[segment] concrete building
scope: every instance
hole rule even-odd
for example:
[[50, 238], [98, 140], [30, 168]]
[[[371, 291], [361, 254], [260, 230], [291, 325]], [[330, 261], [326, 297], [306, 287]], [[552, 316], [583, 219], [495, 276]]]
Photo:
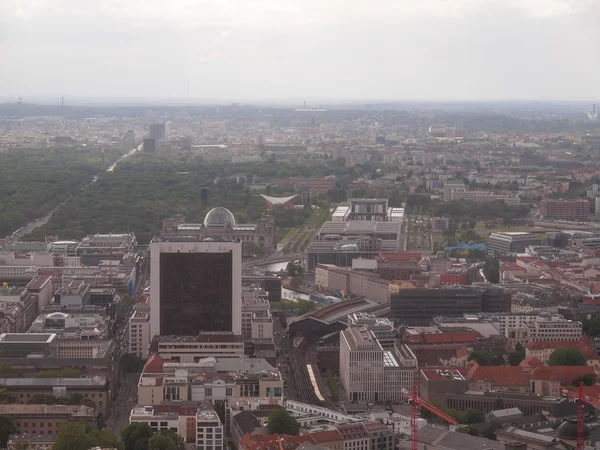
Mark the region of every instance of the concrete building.
[[252, 342], [258, 339], [273, 339], [273, 317], [270, 310], [270, 302], [268, 298], [268, 294], [265, 290], [254, 287], [244, 289], [243, 293], [242, 312], [242, 335], [245, 345], [245, 353], [249, 355]]
[[104, 253], [108, 259], [111, 253], [115, 254], [120, 253], [130, 253], [137, 244], [136, 236], [132, 233], [110, 234], [101, 234], [89, 235], [82, 239], [75, 251], [77, 256], [82, 256], [91, 253]]
[[150, 246], [151, 270], [150, 282], [151, 288], [151, 335], [196, 336], [201, 331], [232, 332], [236, 335], [241, 335], [242, 277], [242, 242], [208, 241], [181, 241], [164, 239], [152, 242]]
[[201, 407], [199, 407], [196, 419], [196, 426], [197, 438], [196, 442], [198, 450], [222, 450], [226, 448], [224, 430], [223, 425], [216, 412], [210, 403], [204, 402]]
[[443, 231], [448, 229], [449, 227], [450, 222], [449, 218], [445, 217], [433, 217], [431, 220], [432, 232], [443, 232]]
[[590, 202], [586, 199], [570, 199], [566, 200], [560, 199], [544, 199], [540, 204], [540, 214], [545, 217], [550, 218], [563, 220], [576, 221], [580, 220], [585, 221], [589, 219], [590, 211]]
[[417, 370], [417, 359], [407, 346], [395, 346], [391, 349], [384, 349], [375, 336], [375, 334], [364, 326], [349, 328], [340, 332], [340, 378], [349, 400], [356, 402], [374, 402], [399, 401], [404, 399], [403, 389], [410, 390], [411, 386], [415, 383]]
[[89, 304], [90, 304], [91, 292], [91, 284], [83, 281], [72, 281], [65, 285], [58, 288], [55, 294], [55, 303], [60, 304], [61, 308], [81, 308]]
[[92, 376], [94, 377], [76, 378], [32, 378], [28, 377], [10, 378], [0, 378], [0, 382], [3, 388], [17, 396], [18, 400], [21, 404], [27, 404], [34, 395], [47, 394], [56, 397], [67, 397], [73, 394], [79, 394], [93, 401], [96, 405], [98, 411], [103, 413], [107, 411], [110, 402], [109, 393], [109, 384], [106, 376]]
[[283, 397], [283, 380], [280, 373], [262, 358], [207, 358], [198, 362], [182, 363], [166, 362], [159, 356], [155, 354], [148, 360], [138, 383], [138, 406], [158, 405], [166, 401], [206, 401], [219, 402], [241, 397], [250, 398], [269, 398], [278, 399]]
[[64, 422], [83, 422], [92, 428], [96, 428], [96, 411], [92, 408], [86, 406], [76, 405], [54, 405], [28, 404], [26, 405], [16, 404], [10, 405], [0, 405], [0, 415], [6, 415], [10, 416], [16, 428], [18, 434], [30, 433], [33, 434], [56, 434], [60, 425]]
[[428, 289], [424, 288], [408, 289], [400, 289], [397, 293], [393, 293], [390, 298], [390, 316], [397, 324], [414, 325], [427, 325], [431, 323], [434, 317], [443, 316], [455, 317], [465, 313], [496, 312], [510, 311], [511, 305], [511, 293], [497, 288], [452, 287], [450, 288]]
[[495, 232], [490, 234], [488, 241], [488, 254], [495, 256], [500, 256], [515, 253], [524, 253], [527, 247], [533, 245], [535, 246], [540, 244], [540, 239], [536, 234], [524, 232]]
[[146, 358], [150, 344], [150, 316], [149, 312], [139, 310], [135, 310], [130, 319], [128, 327], [129, 338], [128, 343], [128, 352], [137, 356], [140, 358]]
[[258, 219], [255, 224], [237, 224], [234, 215], [224, 207], [217, 207], [210, 210], [205, 217], [203, 223], [185, 223], [185, 215], [176, 215], [164, 220], [162, 234], [166, 237], [184, 237], [188, 240], [221, 239], [230, 241], [251, 242], [268, 251], [276, 250], [276, 228], [274, 218], [268, 215]]
[[318, 193], [325, 193], [330, 190], [335, 188], [336, 184], [336, 180], [334, 176], [322, 178], [288, 178], [275, 181], [274, 186], [279, 187], [292, 187], [296, 190], [309, 190]]
[[244, 355], [244, 342], [241, 335], [235, 335], [230, 332], [203, 332], [195, 336], [154, 336], [150, 346], [152, 353], [157, 353], [164, 359], [182, 363], [197, 362], [203, 359], [211, 357], [218, 358], [238, 358]]
[[444, 186], [444, 200], [447, 201], [452, 200], [452, 194], [454, 189], [464, 189], [465, 185], [463, 180], [454, 179], [450, 179], [445, 181]]

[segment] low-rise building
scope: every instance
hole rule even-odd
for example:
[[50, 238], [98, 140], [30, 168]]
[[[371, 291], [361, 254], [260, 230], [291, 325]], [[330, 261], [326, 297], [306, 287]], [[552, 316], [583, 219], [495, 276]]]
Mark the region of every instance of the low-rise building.
[[44, 394], [51, 395], [55, 397], [67, 397], [73, 394], [79, 394], [95, 403], [99, 412], [105, 412], [108, 408], [110, 400], [109, 395], [109, 384], [106, 376], [93, 376], [95, 377], [77, 378], [32, 378], [28, 377], [8, 378], [0, 378], [0, 385], [10, 393], [16, 394], [18, 401], [22, 404], [27, 404], [31, 398], [37, 395]]
[[138, 383], [138, 402], [139, 406], [158, 405], [166, 401], [225, 401], [231, 398], [243, 397], [252, 398], [283, 398], [283, 380], [280, 373], [262, 358], [208, 358], [195, 362], [182, 363], [166, 362], [159, 355], [155, 354], [148, 360]]
[[191, 362], [197, 362], [205, 358], [213, 357], [218, 358], [238, 358], [244, 355], [244, 342], [241, 336], [236, 335], [231, 332], [203, 332], [196, 336], [154, 336], [150, 348], [153, 353], [157, 353], [164, 359], [182, 363]]
[[7, 450], [19, 450], [25, 447], [30, 450], [52, 450], [54, 444], [56, 440], [56, 434], [32, 434], [26, 433], [24, 434], [13, 434], [9, 435], [7, 443]]
[[64, 422], [84, 422], [92, 428], [96, 428], [96, 412], [94, 408], [78, 405], [65, 405], [19, 404], [13, 404], [9, 405], [0, 405], [0, 415], [7, 415], [11, 417], [18, 434], [23, 434], [27, 433], [36, 434], [56, 434], [60, 425]]

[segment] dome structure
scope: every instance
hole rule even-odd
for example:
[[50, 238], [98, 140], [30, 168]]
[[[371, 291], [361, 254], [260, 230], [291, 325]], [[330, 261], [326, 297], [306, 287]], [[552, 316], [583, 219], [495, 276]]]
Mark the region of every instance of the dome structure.
[[223, 227], [230, 226], [232, 227], [236, 225], [236, 222], [234, 216], [228, 209], [221, 207], [217, 207], [210, 210], [207, 214], [204, 219], [204, 227]]
[[[557, 429], [557, 438], [567, 440], [577, 440], [578, 436], [578, 423], [576, 419], [570, 419], [563, 422]], [[591, 432], [589, 427], [584, 424], [583, 433], [584, 439], [589, 439], [591, 436]]]

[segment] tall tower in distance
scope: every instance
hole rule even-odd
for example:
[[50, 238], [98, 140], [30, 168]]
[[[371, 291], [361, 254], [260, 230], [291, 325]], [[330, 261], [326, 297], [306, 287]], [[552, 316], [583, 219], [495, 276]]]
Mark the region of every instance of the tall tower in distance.
[[588, 114], [588, 117], [590, 121], [594, 121], [598, 119], [598, 114], [596, 110], [596, 106], [594, 103], [593, 105], [592, 112], [591, 110]]
[[150, 260], [151, 266], [150, 285], [151, 321], [150, 325], [151, 337], [156, 335], [171, 336], [194, 336], [201, 332], [219, 332], [230, 331], [237, 335], [241, 335], [242, 279], [242, 242], [231, 242], [207, 240], [203, 241], [182, 241], [176, 238], [163, 237], [161, 241], [152, 242], [150, 246]]

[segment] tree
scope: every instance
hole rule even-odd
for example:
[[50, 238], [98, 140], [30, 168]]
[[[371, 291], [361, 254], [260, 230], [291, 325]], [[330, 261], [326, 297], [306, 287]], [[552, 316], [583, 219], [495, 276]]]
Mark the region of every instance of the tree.
[[82, 422], [63, 422], [59, 427], [55, 443], [53, 445], [52, 450], [87, 450], [93, 446], [93, 443], [86, 433], [86, 424]]
[[149, 440], [154, 433], [147, 423], [134, 423], [126, 426], [121, 432], [121, 440], [123, 440], [124, 450], [147, 450]]
[[148, 450], [183, 450], [185, 446], [183, 439], [174, 432], [170, 430], [163, 430], [153, 435], [148, 441]]
[[0, 448], [6, 448], [8, 440], [10, 434], [14, 434], [17, 430], [13, 422], [11, 417], [7, 415], [0, 415]]
[[500, 278], [499, 275], [499, 261], [494, 258], [489, 258], [485, 263], [482, 270], [488, 282], [493, 283], [498, 283]]
[[500, 410], [505, 409], [505, 405], [504, 400], [503, 398], [497, 398], [494, 403], [494, 410]]
[[269, 434], [286, 434], [295, 436], [299, 434], [300, 428], [298, 423], [285, 408], [279, 408], [269, 415], [268, 420], [268, 428]]
[[583, 332], [587, 333], [591, 338], [594, 338], [600, 336], [600, 321], [593, 319], [591, 320], [585, 319], [582, 324]]
[[255, 256], [260, 257], [265, 255], [265, 249], [254, 242], [250, 241], [244, 241], [242, 244], [242, 254], [244, 258]]
[[133, 354], [127, 353], [123, 354], [120, 360], [120, 366], [122, 371], [128, 373], [136, 373], [141, 372], [145, 364], [145, 360]]
[[481, 366], [496, 366], [505, 365], [505, 361], [503, 355], [486, 351], [474, 351], [469, 355], [468, 360], [471, 361], [475, 361]]
[[1, 365], [0, 363], [0, 377], [3, 378], [11, 378], [20, 377], [21, 375], [21, 371], [17, 369], [13, 368], [13, 367], [6, 363], [2, 363]]
[[523, 346], [519, 343], [515, 346], [515, 352], [509, 354], [508, 357], [508, 364], [512, 366], [518, 366], [525, 357], [525, 351]]
[[18, 402], [18, 398], [17, 394], [11, 392], [4, 388], [0, 388], [0, 404], [13, 404]]
[[496, 440], [496, 436], [495, 434], [496, 430], [502, 428], [502, 424], [501, 422], [496, 420], [491, 420], [488, 424], [486, 428], [482, 431], [481, 436], [488, 439], [492, 440]]
[[558, 348], [552, 352], [548, 360], [548, 366], [585, 366], [587, 362], [586, 358], [580, 351], [576, 349]]
[[56, 399], [52, 394], [46, 393], [38, 393], [33, 395], [32, 395], [30, 399], [28, 400], [28, 404], [40, 404], [51, 405], [56, 403]]
[[89, 439], [93, 442], [93, 446], [97, 447], [106, 448], [113, 448], [119, 450], [123, 450], [123, 444], [117, 435], [113, 433], [106, 429], [102, 430], [93, 430], [88, 433]]
[[596, 375], [592, 373], [588, 374], [586, 374], [576, 378], [573, 381], [573, 386], [577, 387], [582, 383], [587, 386], [593, 386], [596, 382]]
[[483, 412], [472, 409], [469, 409], [461, 416], [460, 421], [461, 424], [472, 424], [479, 423], [483, 422], [485, 418]]

